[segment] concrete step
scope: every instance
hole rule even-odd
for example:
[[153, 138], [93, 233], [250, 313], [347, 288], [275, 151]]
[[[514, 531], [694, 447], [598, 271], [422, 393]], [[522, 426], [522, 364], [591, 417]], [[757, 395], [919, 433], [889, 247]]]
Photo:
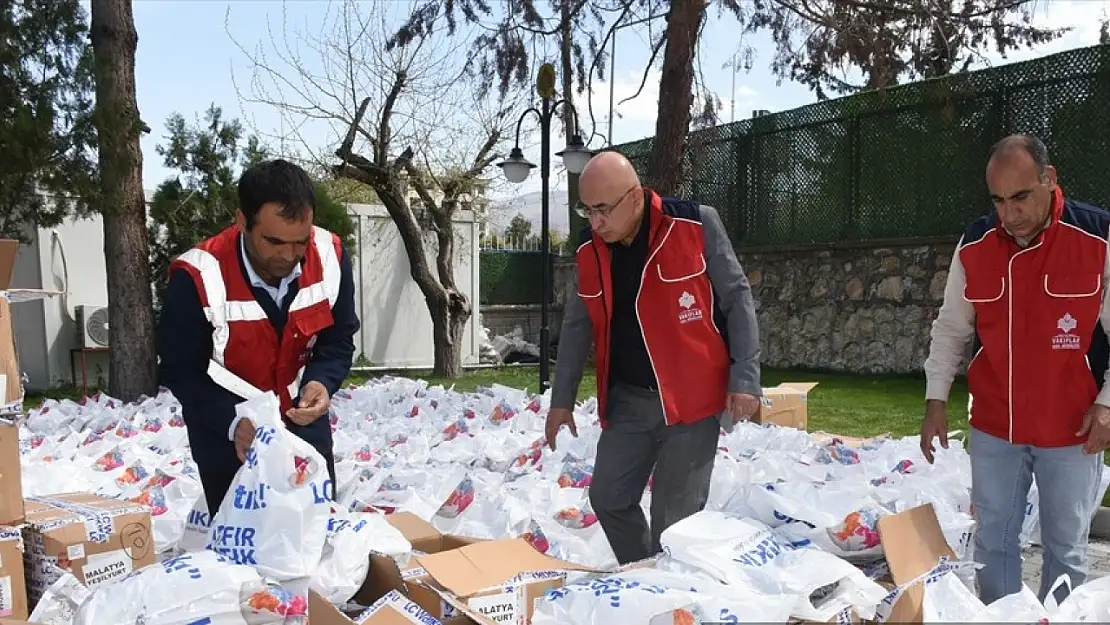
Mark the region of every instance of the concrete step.
[[1100, 506], [1093, 519], [1090, 531], [1091, 536], [1098, 539], [1110, 541], [1110, 507]]

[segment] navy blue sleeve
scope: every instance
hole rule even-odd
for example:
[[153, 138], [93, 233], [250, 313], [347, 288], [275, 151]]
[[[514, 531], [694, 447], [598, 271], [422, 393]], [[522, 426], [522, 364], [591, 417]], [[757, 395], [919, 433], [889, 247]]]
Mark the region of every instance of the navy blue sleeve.
[[330, 395], [334, 395], [342, 386], [350, 371], [355, 350], [354, 335], [360, 330], [360, 321], [357, 315], [354, 294], [353, 266], [349, 254], [343, 248], [340, 260], [340, 285], [336, 301], [332, 309], [333, 325], [321, 331], [318, 335], [311, 359], [307, 365], [302, 380], [302, 386], [311, 381], [317, 381], [324, 385]]
[[181, 404], [183, 417], [188, 427], [209, 430], [221, 440], [227, 440], [230, 426], [235, 416], [235, 406], [244, 400], [221, 387], [208, 376], [207, 369], [212, 356], [212, 327], [204, 314], [196, 287], [191, 276], [185, 270], [175, 270], [170, 276], [163, 300], [156, 341], [159, 358], [159, 383], [171, 391]]

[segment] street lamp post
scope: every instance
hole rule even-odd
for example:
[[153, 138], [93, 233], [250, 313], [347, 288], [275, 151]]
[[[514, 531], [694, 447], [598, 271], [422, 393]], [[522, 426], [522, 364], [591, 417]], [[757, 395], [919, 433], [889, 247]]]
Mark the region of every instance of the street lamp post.
[[541, 66], [537, 78], [537, 87], [541, 100], [539, 109], [533, 106], [524, 111], [517, 123], [515, 143], [508, 158], [498, 164], [508, 181], [519, 184], [525, 181], [535, 165], [525, 158], [519, 144], [522, 124], [529, 114], [535, 114], [539, 119], [541, 131], [541, 245], [543, 258], [541, 284], [540, 375], [540, 393], [545, 392], [549, 388], [550, 376], [550, 340], [549, 317], [552, 293], [551, 245], [549, 232], [550, 220], [550, 136], [553, 117], [560, 106], [570, 107], [574, 121], [573, 132], [568, 139], [567, 146], [555, 155], [562, 157], [564, 165], [569, 173], [581, 173], [592, 154], [586, 147], [579, 132], [576, 109], [567, 100], [555, 100], [555, 68], [548, 63]]

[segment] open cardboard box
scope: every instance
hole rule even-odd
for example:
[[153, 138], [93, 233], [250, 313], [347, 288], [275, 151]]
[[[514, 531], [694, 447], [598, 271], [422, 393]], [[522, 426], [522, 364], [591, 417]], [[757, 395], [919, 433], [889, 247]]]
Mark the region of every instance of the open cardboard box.
[[21, 412], [23, 396], [22, 371], [19, 365], [15, 341], [10, 304], [40, 299], [61, 294], [57, 291], [30, 289], [14, 289], [10, 288], [20, 242], [10, 239], [0, 239], [0, 414]]
[[764, 388], [759, 410], [752, 418], [752, 422], [760, 424], [772, 424], [785, 427], [792, 427], [805, 431], [808, 427], [808, 393], [817, 386], [818, 382], [787, 382], [771, 388]]
[[442, 625], [440, 621], [426, 612], [415, 603], [396, 590], [392, 590], [359, 615], [351, 617], [343, 613], [323, 597], [314, 591], [310, 591], [308, 603], [309, 618], [308, 625], [430, 625]]
[[457, 549], [418, 557], [417, 562], [428, 574], [418, 582], [436, 594], [460, 613], [480, 625], [496, 625], [500, 623], [530, 623], [534, 610], [534, 602], [550, 589], [561, 587], [565, 581], [567, 571], [598, 573], [602, 571], [557, 559], [538, 552], [523, 538], [476, 542]]
[[[900, 588], [934, 569], [942, 559], [956, 560], [956, 555], [947, 542], [932, 504], [925, 504], [894, 515], [883, 517], [878, 521], [878, 527], [891, 578], [889, 586]], [[894, 603], [886, 623], [922, 623], [922, 606], [924, 583], [923, 579], [905, 587]]]
[[[373, 605], [393, 590], [410, 598], [435, 618], [441, 620], [450, 619], [454, 614], [454, 607], [444, 603], [438, 595], [417, 582], [426, 574], [413, 560], [402, 570], [394, 559], [384, 555], [370, 554], [370, 573], [353, 600], [362, 605]], [[477, 539], [441, 534], [435, 527], [414, 514], [402, 512], [387, 515], [387, 521], [402, 533], [416, 552], [432, 554], [455, 549], [480, 541]]]

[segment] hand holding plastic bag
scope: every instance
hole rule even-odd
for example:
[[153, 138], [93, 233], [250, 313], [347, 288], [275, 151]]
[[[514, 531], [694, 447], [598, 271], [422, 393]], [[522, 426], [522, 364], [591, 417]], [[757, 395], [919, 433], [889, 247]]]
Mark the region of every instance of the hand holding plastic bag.
[[279, 400], [272, 392], [238, 404], [236, 413], [255, 422], [256, 433], [247, 455], [211, 524], [208, 548], [225, 556], [235, 563], [253, 566], [265, 577], [279, 581], [308, 578], [315, 572], [322, 558], [332, 508], [330, 479], [323, 457], [309, 444], [287, 430], [281, 421]]

